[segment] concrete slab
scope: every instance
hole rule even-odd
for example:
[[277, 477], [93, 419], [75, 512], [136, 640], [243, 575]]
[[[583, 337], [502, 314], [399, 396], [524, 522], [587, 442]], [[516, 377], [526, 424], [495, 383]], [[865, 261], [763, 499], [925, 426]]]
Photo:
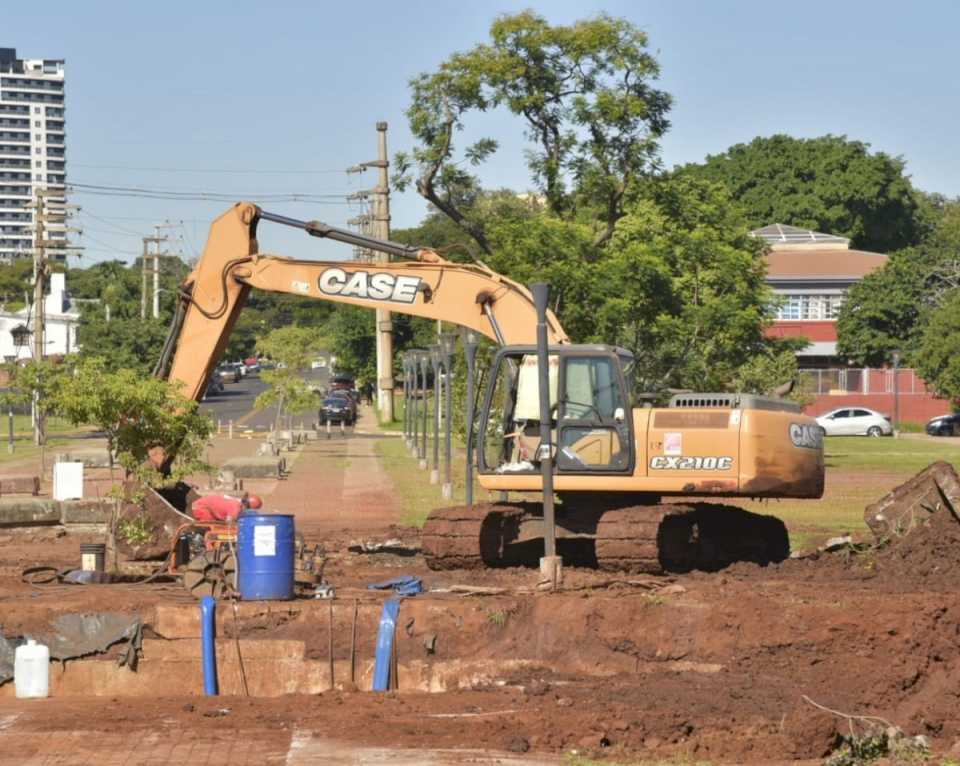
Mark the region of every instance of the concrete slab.
[[60, 503], [51, 499], [0, 498], [0, 527], [46, 524], [60, 524], [61, 518], [61, 512]]
[[111, 464], [109, 450], [105, 449], [87, 449], [83, 450], [75, 450], [65, 453], [58, 453], [56, 458], [57, 462], [81, 462], [87, 468], [109, 468]]
[[104, 499], [97, 500], [69, 500], [60, 502], [61, 524], [107, 524], [111, 520], [115, 501]]
[[35, 496], [39, 494], [40, 486], [40, 480], [39, 476], [21, 476], [19, 477], [5, 477], [0, 480], [0, 496], [19, 494], [30, 495]]
[[285, 462], [282, 458], [266, 456], [259, 457], [235, 458], [228, 460], [222, 464], [221, 470], [231, 470], [236, 478], [272, 478], [281, 476], [285, 468]]

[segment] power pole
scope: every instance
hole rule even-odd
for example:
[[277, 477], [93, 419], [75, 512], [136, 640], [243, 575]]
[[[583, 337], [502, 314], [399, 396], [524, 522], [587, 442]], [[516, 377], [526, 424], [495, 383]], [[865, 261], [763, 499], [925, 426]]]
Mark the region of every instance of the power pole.
[[[389, 184], [387, 145], [386, 135], [388, 126], [384, 120], [375, 124], [378, 132], [378, 160], [362, 163], [348, 169], [347, 173], [358, 172], [374, 167], [378, 169], [378, 183], [375, 188], [366, 192], [358, 192], [350, 197], [356, 199], [365, 199], [369, 194], [373, 199], [373, 203], [371, 216], [372, 232], [378, 239], [388, 240], [390, 235]], [[391, 312], [383, 309], [376, 309], [377, 387], [377, 401], [381, 418], [391, 422], [394, 416], [393, 399], [394, 378], [393, 373], [393, 356], [392, 317]], [[385, 253], [377, 253], [371, 260], [382, 263], [389, 262], [389, 255]]]
[[[159, 290], [160, 258], [169, 254], [165, 251], [161, 253], [160, 246], [168, 240], [168, 236], [160, 234], [160, 229], [172, 224], [156, 224], [154, 236], [143, 237], [141, 301], [141, 320], [145, 320], [147, 315], [149, 276], [152, 272], [152, 318], [159, 318]], [[151, 242], [155, 249], [151, 253], [150, 246]]]

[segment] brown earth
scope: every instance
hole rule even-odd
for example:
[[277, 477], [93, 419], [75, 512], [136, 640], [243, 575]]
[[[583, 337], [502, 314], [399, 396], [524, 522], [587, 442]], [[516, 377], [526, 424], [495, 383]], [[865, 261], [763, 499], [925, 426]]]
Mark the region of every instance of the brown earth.
[[[501, 671], [461, 680], [463, 688], [432, 694], [404, 690], [383, 694], [344, 690], [266, 698], [97, 698], [93, 713], [89, 699], [59, 698], [31, 705], [0, 697], [0, 716], [19, 715], [2, 736], [19, 735], [25, 757], [41, 751], [43, 740], [70, 731], [189, 732], [258, 731], [283, 754], [299, 730], [322, 731], [342, 742], [400, 748], [519, 749], [550, 756], [571, 750], [620, 761], [642, 758], [683, 758], [720, 763], [816, 762], [830, 752], [849, 727], [845, 720], [817, 709], [807, 699], [846, 714], [880, 716], [912, 735], [925, 734], [936, 752], [960, 752], [960, 523], [946, 510], [884, 549], [821, 554], [765, 567], [740, 563], [718, 572], [650, 578], [568, 568], [563, 593], [537, 593], [537, 573], [527, 569], [430, 572], [416, 552], [419, 531], [397, 525], [397, 505], [366, 444], [308, 446], [291, 477], [277, 484], [276, 502], [295, 512], [310, 542], [322, 542], [329, 555], [324, 574], [335, 587], [334, 658], [342, 664], [350, 654], [350, 618], [355, 600], [360, 613], [358, 655], [371, 660], [382, 594], [366, 591], [366, 584], [400, 574], [417, 574], [430, 590], [401, 606], [398, 662], [485, 662]], [[140, 613], [150, 625], [158, 606], [194, 603], [176, 583], [32, 587], [18, 581], [19, 569], [35, 563], [76, 564], [78, 546], [93, 534], [51, 530], [0, 530], [0, 626], [6, 636], [40, 629], [57, 612], [107, 610]], [[327, 658], [327, 612], [321, 601], [297, 601], [271, 613], [245, 603], [235, 626], [227, 619], [222, 636], [304, 640], [308, 657]], [[348, 548], [359, 540], [402, 539], [409, 555], [353, 553]], [[503, 592], [469, 597], [444, 591], [453, 585], [496, 587]], [[336, 450], [353, 450], [350, 465], [337, 464]], [[435, 653], [427, 656], [424, 638], [436, 635]]]

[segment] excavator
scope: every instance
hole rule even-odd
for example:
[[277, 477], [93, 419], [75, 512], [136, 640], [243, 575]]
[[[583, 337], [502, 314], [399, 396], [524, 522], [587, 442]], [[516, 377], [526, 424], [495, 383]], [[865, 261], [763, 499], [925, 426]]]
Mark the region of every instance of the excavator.
[[[825, 487], [822, 429], [794, 403], [773, 397], [738, 393], [682, 393], [660, 408], [634, 390], [635, 359], [630, 351], [615, 346], [572, 344], [554, 313], [547, 311], [553, 481], [559, 500], [555, 531], [558, 552], [568, 563], [636, 573], [717, 569], [735, 560], [776, 561], [790, 554], [786, 531], [781, 521], [714, 502], [719, 498], [820, 498]], [[213, 221], [203, 253], [179, 290], [176, 312], [154, 374], [179, 383], [185, 396], [200, 401], [251, 289], [285, 293], [446, 321], [471, 329], [499, 344], [486, 379], [475, 438], [479, 484], [488, 491], [534, 496], [542, 490], [535, 303], [528, 289], [479, 263], [450, 262], [433, 250], [377, 239], [314, 221], [302, 221], [264, 211], [254, 204], [242, 201]], [[435, 569], [521, 565], [543, 549], [543, 515], [539, 502], [518, 502], [447, 508], [431, 512], [422, 531], [422, 549], [428, 565]], [[296, 260], [259, 251], [258, 230], [263, 222], [286, 225], [320, 237], [387, 254], [392, 260], [380, 262]]]

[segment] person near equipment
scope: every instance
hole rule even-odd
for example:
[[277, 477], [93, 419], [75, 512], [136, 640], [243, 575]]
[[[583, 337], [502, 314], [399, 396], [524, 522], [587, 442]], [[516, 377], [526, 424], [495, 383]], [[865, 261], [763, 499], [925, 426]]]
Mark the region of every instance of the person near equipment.
[[259, 496], [245, 493], [241, 498], [225, 495], [208, 495], [201, 497], [192, 503], [191, 510], [193, 517], [199, 522], [235, 522], [240, 514], [247, 509], [256, 510], [262, 507], [262, 501]]

